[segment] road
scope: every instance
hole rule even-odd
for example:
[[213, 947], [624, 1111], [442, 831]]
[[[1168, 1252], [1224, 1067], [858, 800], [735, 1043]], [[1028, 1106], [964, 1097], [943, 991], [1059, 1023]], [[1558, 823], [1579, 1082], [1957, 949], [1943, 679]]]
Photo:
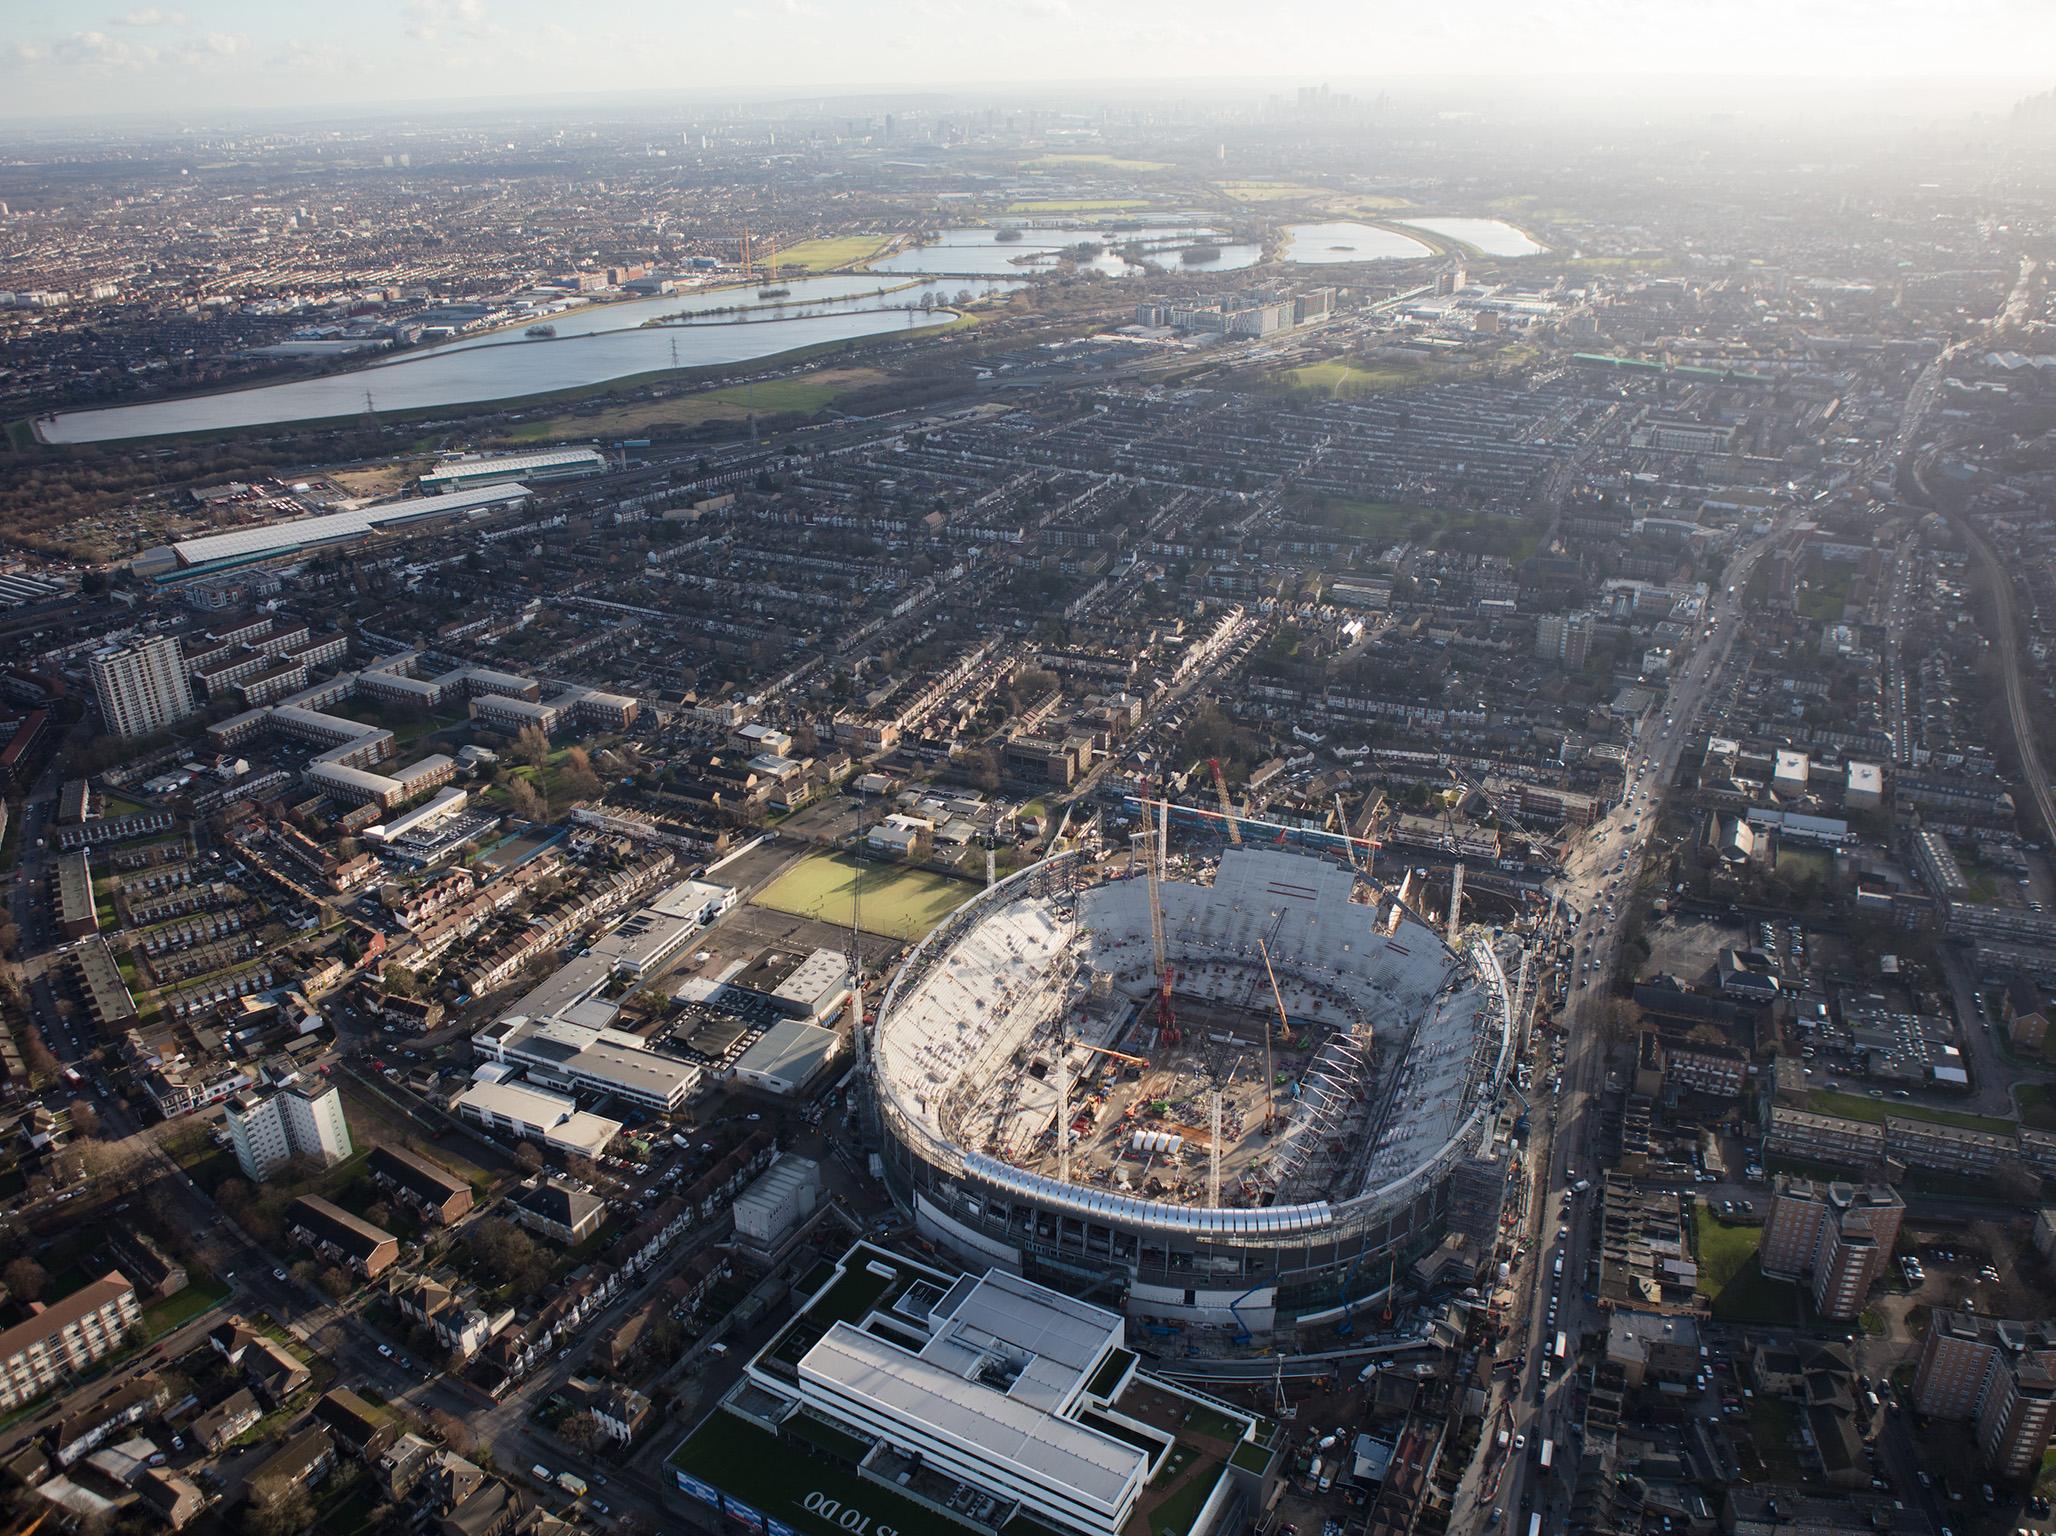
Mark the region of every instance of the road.
[[2007, 708], [2019, 760], [2021, 780], [2034, 802], [2046, 840], [2056, 845], [2056, 803], [2041, 758], [2027, 687], [2027, 670], [2020, 653], [2012, 575], [2002, 566], [1989, 542], [1967, 517], [1956, 513], [1950, 520], [1964, 534], [1994, 596], [1998, 617], [1998, 641], [2003, 669]]
[[[1662, 709], [1637, 730], [1622, 799], [1569, 856], [1552, 892], [1577, 922], [1574, 977], [1563, 1013], [1567, 1028], [1558, 1091], [1533, 1095], [1525, 1240], [1516, 1326], [1508, 1345], [1524, 1365], [1496, 1383], [1480, 1462], [1462, 1483], [1451, 1531], [1483, 1531], [1494, 1520], [1519, 1533], [1513, 1510], [1543, 1509], [1548, 1529], [1562, 1529], [1576, 1477], [1577, 1372], [1544, 1364], [1559, 1331], [1576, 1341], [1604, 1323], [1586, 1295], [1585, 1277], [1599, 1215], [1597, 1188], [1578, 1194], [1572, 1186], [1597, 1175], [1610, 991], [1623, 933], [1616, 908], [1633, 897], [1639, 852], [1655, 826], [1658, 803], [1723, 672], [1740, 625], [1741, 594], [1756, 563], [1779, 536], [1774, 531], [1735, 554], [1709, 602], [1708, 629], [1692, 660], [1672, 679]], [[1514, 1439], [1497, 1474], [1485, 1469], [1501, 1412]], [[1553, 1442], [1556, 1467], [1546, 1478], [1536, 1464], [1543, 1440]]]

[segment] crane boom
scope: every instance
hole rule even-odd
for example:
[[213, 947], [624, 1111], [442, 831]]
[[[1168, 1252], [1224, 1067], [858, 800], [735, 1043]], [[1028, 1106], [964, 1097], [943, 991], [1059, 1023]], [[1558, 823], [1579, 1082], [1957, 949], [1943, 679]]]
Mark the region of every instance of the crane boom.
[[1177, 1037], [1172, 1002], [1174, 973], [1168, 957], [1164, 927], [1161, 889], [1168, 832], [1168, 801], [1159, 800], [1157, 823], [1146, 832], [1146, 866], [1154, 963], [1157, 980], [1156, 1025], [1160, 1044], [1174, 1043]]
[[[1270, 1134], [1275, 1124], [1275, 1071], [1272, 1054], [1272, 1034], [1269, 1020], [1265, 1020], [1265, 1040], [1266, 1135]], [[1266, 940], [1259, 938], [1259, 949], [1264, 962], [1280, 1026], [1289, 1041], [1290, 1025], [1277, 983]]]
[[1231, 844], [1239, 846], [1242, 841], [1241, 833], [1222, 767], [1217, 757], [1208, 759], [1224, 822]]
[[1150, 1064], [1145, 1057], [1107, 1047], [1078, 1043], [1076, 1048], [1088, 1053], [1102, 1055], [1140, 1067], [1145, 1067]]

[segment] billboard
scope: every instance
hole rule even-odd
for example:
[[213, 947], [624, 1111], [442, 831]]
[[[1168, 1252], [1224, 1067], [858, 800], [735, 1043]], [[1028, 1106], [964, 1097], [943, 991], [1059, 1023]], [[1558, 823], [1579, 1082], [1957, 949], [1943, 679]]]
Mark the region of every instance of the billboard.
[[721, 1509], [722, 1497], [720, 1490], [682, 1470], [677, 1470], [677, 1480], [680, 1488], [691, 1496], [717, 1509]]

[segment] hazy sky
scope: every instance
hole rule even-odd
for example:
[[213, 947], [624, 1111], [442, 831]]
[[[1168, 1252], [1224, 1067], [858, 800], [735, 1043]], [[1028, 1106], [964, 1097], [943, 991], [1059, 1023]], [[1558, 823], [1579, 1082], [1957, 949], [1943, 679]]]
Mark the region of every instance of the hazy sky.
[[2056, 72], [2056, 0], [1406, 0], [638, 0], [198, 0], [101, 10], [89, 0], [0, 0], [0, 116], [190, 110], [450, 99], [615, 89], [750, 90], [1216, 76], [1304, 81], [1494, 74], [1752, 75], [1871, 77], [2017, 77], [2037, 63]]

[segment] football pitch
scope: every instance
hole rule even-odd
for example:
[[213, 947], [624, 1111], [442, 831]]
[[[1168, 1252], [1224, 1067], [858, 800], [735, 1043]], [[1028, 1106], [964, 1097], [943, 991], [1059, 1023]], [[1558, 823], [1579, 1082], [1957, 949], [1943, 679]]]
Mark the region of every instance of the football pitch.
[[947, 914], [977, 892], [978, 887], [930, 872], [867, 862], [836, 854], [816, 853], [785, 872], [755, 898], [753, 904], [780, 912], [814, 919], [847, 928], [861, 877], [861, 928], [868, 932], [907, 941], [917, 940], [933, 929]]

